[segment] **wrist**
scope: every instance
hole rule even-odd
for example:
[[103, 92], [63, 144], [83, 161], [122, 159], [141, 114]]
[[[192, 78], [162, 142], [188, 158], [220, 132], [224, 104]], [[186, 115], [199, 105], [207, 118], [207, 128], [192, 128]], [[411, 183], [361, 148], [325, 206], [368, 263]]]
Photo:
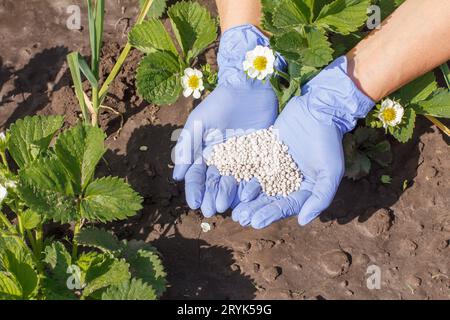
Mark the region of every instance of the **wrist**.
[[[351, 51], [346, 55], [347, 61], [347, 73], [349, 77], [355, 84], [359, 90], [369, 97], [374, 101], [379, 101], [386, 95], [383, 91], [383, 86], [379, 85], [376, 85], [376, 70], [372, 70], [369, 63], [364, 64], [358, 56], [357, 56]], [[378, 68], [380, 66], [375, 66]]]
[[322, 71], [306, 85], [302, 89], [302, 93], [306, 96], [308, 108], [318, 120], [327, 123], [333, 123], [338, 126], [341, 132], [345, 133], [352, 130], [355, 126], [358, 119], [365, 117], [375, 104], [373, 100], [358, 88], [357, 84], [353, 80], [347, 73], [348, 65], [347, 57], [343, 56], [338, 58]]

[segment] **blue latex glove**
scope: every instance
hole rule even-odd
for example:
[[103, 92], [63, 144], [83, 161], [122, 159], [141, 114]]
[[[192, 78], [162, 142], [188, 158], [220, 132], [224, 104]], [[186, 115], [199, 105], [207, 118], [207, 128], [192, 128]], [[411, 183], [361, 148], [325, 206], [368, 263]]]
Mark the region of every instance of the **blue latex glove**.
[[[233, 211], [232, 216], [235, 221], [239, 221], [243, 226], [250, 225], [255, 228], [263, 228], [277, 220], [298, 214], [298, 221], [300, 225], [305, 225], [315, 218], [331, 204], [344, 173], [344, 158], [342, 144], [343, 135], [355, 127], [357, 119], [365, 117], [375, 103], [360, 91], [347, 75], [347, 62], [346, 57], [340, 57], [320, 73], [302, 88], [302, 96], [292, 98], [275, 122], [274, 127], [278, 132], [280, 140], [288, 146], [291, 155], [304, 175], [300, 190], [291, 194], [287, 197], [270, 197], [261, 193], [255, 200], [248, 202], [241, 202]], [[245, 188], [242, 192], [243, 197], [254, 192]]]
[[[270, 41], [255, 27], [251, 25], [244, 25], [230, 29], [223, 33], [219, 47], [217, 60], [219, 68], [218, 85], [207, 97], [189, 116], [175, 148], [175, 165], [173, 176], [175, 180], [185, 180], [185, 187], [186, 199], [190, 208], [195, 209], [201, 208], [203, 214], [209, 218], [217, 212], [224, 212], [233, 205], [237, 204], [235, 197], [238, 190], [238, 184], [233, 177], [221, 177], [215, 167], [206, 167], [203, 155], [208, 152], [214, 144], [221, 143], [232, 136], [246, 134], [252, 131], [269, 127], [276, 119], [278, 107], [276, 95], [268, 82], [264, 83], [257, 80], [248, 79], [242, 67], [246, 52], [254, 49], [257, 45], [268, 46]], [[281, 68], [283, 61], [278, 58], [275, 63], [277, 68]]]

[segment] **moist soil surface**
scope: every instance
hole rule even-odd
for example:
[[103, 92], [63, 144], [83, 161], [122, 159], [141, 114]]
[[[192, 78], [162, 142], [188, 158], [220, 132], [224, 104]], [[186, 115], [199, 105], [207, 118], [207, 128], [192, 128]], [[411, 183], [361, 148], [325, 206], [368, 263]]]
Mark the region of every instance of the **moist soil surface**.
[[[394, 163], [388, 168], [373, 167], [370, 176], [357, 181], [343, 180], [332, 206], [317, 219], [305, 227], [300, 227], [295, 217], [287, 219], [262, 230], [244, 228], [232, 221], [229, 213], [205, 220], [200, 212], [189, 210], [184, 199], [183, 184], [171, 181], [172, 167], [171, 154], [177, 129], [182, 127], [189, 113], [199, 101], [182, 98], [174, 105], [157, 107], [142, 100], [136, 93], [134, 77], [141, 53], [132, 51], [104, 104], [118, 111], [122, 117], [105, 109], [100, 116], [102, 128], [106, 129], [108, 151], [98, 170], [98, 176], [111, 174], [123, 177], [145, 198], [143, 211], [131, 219], [106, 226], [122, 238], [134, 238], [152, 242], [160, 251], [168, 273], [169, 287], [163, 298], [170, 299], [450, 299], [450, 165], [449, 140], [424, 117], [418, 120], [414, 138], [404, 145], [391, 140]], [[88, 35], [84, 1], [60, 0], [0, 0], [0, 127], [2, 131], [18, 118], [35, 114], [60, 114], [65, 116], [67, 127], [79, 120], [79, 111], [65, 60], [66, 54], [75, 49], [89, 56]], [[126, 40], [126, 35], [138, 12], [136, 1], [108, 0], [107, 5], [102, 70], [103, 77], [109, 73]], [[67, 7], [75, 2], [81, 3], [82, 30], [70, 30], [66, 27]], [[199, 58], [215, 66], [216, 43]], [[379, 181], [382, 174], [389, 174], [393, 181], [385, 186]], [[370, 277], [373, 271], [380, 274], [379, 290]], [[212, 228], [207, 234], [201, 231], [200, 222], [208, 222]], [[201, 2], [216, 13], [214, 1], [206, 0]], [[142, 146], [147, 146], [147, 151], [140, 151]]]

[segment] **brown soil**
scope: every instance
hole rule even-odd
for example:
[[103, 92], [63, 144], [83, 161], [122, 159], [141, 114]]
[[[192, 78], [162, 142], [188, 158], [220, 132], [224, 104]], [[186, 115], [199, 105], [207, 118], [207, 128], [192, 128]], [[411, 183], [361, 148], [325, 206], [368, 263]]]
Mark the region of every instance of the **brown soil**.
[[[123, 113], [124, 125], [119, 135], [120, 117], [106, 111], [101, 114], [101, 124], [108, 134], [107, 143], [109, 150], [99, 169], [99, 175], [112, 174], [125, 177], [145, 198], [145, 208], [136, 217], [110, 226], [120, 238], [137, 238], [152, 242], [161, 251], [171, 284], [164, 298], [248, 299], [450, 299], [450, 163], [449, 140], [425, 119], [419, 119], [414, 139], [403, 145], [393, 142], [394, 164], [388, 169], [374, 168], [370, 176], [357, 182], [344, 180], [332, 205], [321, 217], [306, 227], [299, 227], [294, 217], [259, 231], [242, 227], [232, 221], [228, 213], [205, 220], [201, 214], [188, 209], [184, 200], [183, 185], [172, 183], [170, 153], [174, 143], [171, 139], [173, 131], [182, 126], [189, 112], [194, 106], [192, 100], [182, 98], [175, 105], [157, 107], [147, 103], [135, 94], [134, 76], [140, 53], [133, 51], [120, 75], [113, 85], [106, 104]], [[0, 129], [4, 130], [12, 121], [29, 114], [63, 114], [68, 125], [76, 122], [79, 112], [65, 61], [65, 54], [74, 49], [88, 55], [87, 23], [83, 17], [83, 31], [71, 31], [65, 28], [66, 7], [75, 1], [58, 0], [0, 0]], [[109, 72], [126, 38], [125, 34], [137, 13], [136, 1], [107, 1], [105, 48], [103, 52], [104, 74]], [[371, 264], [381, 268], [381, 289], [369, 290], [366, 285], [367, 269]], [[391, 185], [381, 185], [381, 174], [390, 174], [393, 179]], [[199, 226], [202, 221], [208, 221], [214, 229], [204, 234]], [[215, 51], [213, 47], [205, 55], [213, 63]], [[204, 4], [214, 10], [213, 0], [203, 0]], [[406, 179], [408, 187], [404, 192], [402, 187]], [[138, 150], [145, 144], [149, 151]]]

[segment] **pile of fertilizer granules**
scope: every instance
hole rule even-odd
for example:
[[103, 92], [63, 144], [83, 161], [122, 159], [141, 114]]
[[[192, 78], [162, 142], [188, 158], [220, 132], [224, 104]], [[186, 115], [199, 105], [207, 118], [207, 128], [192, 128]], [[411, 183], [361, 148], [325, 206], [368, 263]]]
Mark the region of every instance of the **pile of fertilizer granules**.
[[289, 147], [280, 142], [277, 138], [272, 127], [256, 131], [247, 135], [231, 138], [225, 142], [214, 146], [212, 154], [207, 160], [207, 164], [216, 166], [222, 176], [234, 176], [238, 182], [244, 180], [248, 181], [254, 177], [256, 177], [261, 185], [263, 192], [270, 196], [280, 195], [285, 196], [298, 190], [303, 176], [291, 156], [288, 152]]

